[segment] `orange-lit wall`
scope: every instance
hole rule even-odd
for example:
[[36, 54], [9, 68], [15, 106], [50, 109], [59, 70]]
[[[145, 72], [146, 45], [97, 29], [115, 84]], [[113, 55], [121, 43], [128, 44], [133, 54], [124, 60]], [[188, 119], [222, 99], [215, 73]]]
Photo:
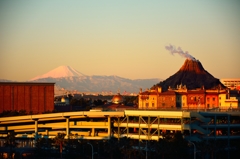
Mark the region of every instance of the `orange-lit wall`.
[[2, 112], [5, 110], [26, 110], [27, 112], [40, 113], [54, 110], [54, 83], [31, 83], [11, 82], [0, 82], [0, 112]]

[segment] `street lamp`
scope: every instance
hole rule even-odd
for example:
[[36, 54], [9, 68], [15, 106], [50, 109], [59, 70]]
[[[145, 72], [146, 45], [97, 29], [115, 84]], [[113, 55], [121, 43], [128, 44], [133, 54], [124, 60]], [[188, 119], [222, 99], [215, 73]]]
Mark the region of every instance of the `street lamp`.
[[92, 144], [88, 142], [87, 145], [88, 143], [91, 147], [92, 149], [92, 159], [94, 159], [94, 152], [93, 145]]
[[187, 141], [194, 146], [194, 159], [196, 159], [196, 147], [194, 143], [190, 141]]

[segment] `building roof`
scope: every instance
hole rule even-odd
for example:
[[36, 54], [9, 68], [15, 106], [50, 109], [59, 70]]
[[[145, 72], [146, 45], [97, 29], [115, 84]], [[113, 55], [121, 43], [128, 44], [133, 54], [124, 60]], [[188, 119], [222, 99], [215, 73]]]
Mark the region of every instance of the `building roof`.
[[176, 95], [187, 95], [187, 92], [176, 92]]
[[205, 92], [205, 90], [188, 90], [187, 93], [190, 94], [204, 94]]
[[218, 95], [220, 93], [218, 92], [206, 92], [206, 95]]
[[158, 94], [163, 95], [176, 95], [176, 92], [173, 90], [169, 90], [161, 93]]
[[139, 94], [141, 95], [157, 95], [159, 93], [155, 92], [146, 91], [141, 93]]
[[53, 85], [56, 83], [48, 82], [0, 82], [0, 85]]

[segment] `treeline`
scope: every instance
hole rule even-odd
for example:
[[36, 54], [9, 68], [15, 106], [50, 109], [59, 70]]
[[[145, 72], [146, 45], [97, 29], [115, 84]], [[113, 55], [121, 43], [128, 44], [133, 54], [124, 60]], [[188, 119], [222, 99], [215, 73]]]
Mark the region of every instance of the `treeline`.
[[32, 111], [28, 112], [25, 110], [18, 110], [20, 111], [16, 110], [4, 110], [4, 111], [0, 113], [0, 117], [5, 117], [16, 116], [29, 115], [40, 114], [55, 113], [57, 112], [57, 110], [49, 111], [47, 111], [39, 113], [33, 113]]
[[[69, 98], [70, 105], [75, 106], [100, 106], [108, 103], [108, 100], [100, 98], [98, 99], [86, 98], [80, 97], [82, 98]], [[127, 105], [136, 105], [138, 102], [138, 96], [124, 96], [124, 100], [122, 104]], [[60, 98], [56, 99], [60, 101]]]
[[[118, 139], [113, 137], [109, 139], [101, 140], [91, 140], [75, 139], [74, 135], [70, 135], [69, 139], [65, 139], [65, 133], [60, 133], [54, 138], [41, 138], [37, 140], [36, 146], [34, 151], [29, 158], [44, 159], [60, 158], [67, 159], [91, 159], [93, 154], [95, 159], [142, 159], [149, 158], [182, 159], [188, 159], [192, 158], [193, 153], [187, 142], [182, 137], [182, 133], [177, 133], [174, 137], [166, 136], [165, 138], [158, 141], [148, 140], [150, 141], [142, 140], [144, 141], [133, 140], [126, 137]], [[12, 148], [18, 146], [14, 139], [15, 139], [14, 134], [9, 134], [5, 141], [9, 141], [9, 137], [12, 141], [7, 143], [15, 143], [5, 145]], [[9, 152], [9, 157], [14, 153], [14, 149], [10, 149], [13, 150]]]
[[[116, 138], [112, 138], [108, 140], [100, 140], [96, 141], [90, 140], [79, 140], [73, 139], [61, 140], [63, 150], [61, 155], [60, 148], [58, 136], [54, 139], [39, 139], [37, 143], [37, 147], [34, 154], [34, 158], [41, 159], [54, 158], [58, 158], [71, 159], [92, 159], [92, 151], [91, 144], [93, 147], [93, 152], [94, 158], [99, 159], [143, 159], [147, 158], [151, 159], [155, 158], [164, 159], [190, 159], [194, 158], [194, 146], [184, 139], [183, 138], [181, 133], [176, 133], [174, 137], [166, 136], [158, 141], [151, 140], [147, 141], [146, 140], [140, 141], [131, 139], [126, 137], [118, 139]], [[229, 148], [227, 141], [221, 140], [213, 140], [208, 142], [206, 141], [199, 142], [195, 142], [196, 148], [196, 158], [209, 159], [214, 159], [218, 158], [225, 159], [231, 158], [232, 159], [238, 159], [240, 147], [239, 142], [240, 140], [231, 141], [231, 145]]]
[[[44, 159], [51, 159], [55, 158], [68, 159], [88, 159], [92, 158], [92, 154], [96, 159], [143, 159], [147, 158], [152, 159], [152, 158], [167, 159], [192, 159], [194, 155], [194, 150], [196, 153], [196, 158], [209, 159], [213, 159], [218, 158], [225, 159], [229, 158], [234, 159], [238, 159], [239, 155], [240, 145], [239, 146], [240, 139], [230, 140], [230, 143], [224, 140], [213, 140], [197, 142], [191, 143], [184, 139], [181, 132], [174, 134], [174, 136], [166, 135], [158, 141], [150, 140], [143, 140], [141, 141], [135, 140], [125, 137], [118, 139], [113, 137], [109, 139], [98, 140], [94, 140], [76, 139], [75, 135], [70, 135], [69, 139], [65, 139], [65, 133], [60, 133], [54, 138], [39, 138], [36, 143], [36, 146], [34, 150], [27, 158]], [[20, 159], [19, 152], [15, 148], [18, 144], [16, 140], [14, 132], [10, 132], [5, 139], [4, 146], [9, 148], [8, 156], [10, 156], [15, 159]], [[0, 158], [3, 157], [1, 153]], [[196, 145], [196, 149], [194, 148]]]

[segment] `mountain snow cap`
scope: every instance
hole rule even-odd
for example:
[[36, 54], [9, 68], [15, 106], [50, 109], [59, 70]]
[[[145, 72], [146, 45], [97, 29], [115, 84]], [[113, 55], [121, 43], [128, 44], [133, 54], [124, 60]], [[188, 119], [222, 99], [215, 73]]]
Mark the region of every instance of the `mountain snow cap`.
[[55, 78], [70, 77], [77, 77], [86, 76], [80, 72], [69, 66], [60, 66], [48, 72], [47, 73], [40, 76], [38, 76], [30, 80], [35, 80], [43, 78]]

